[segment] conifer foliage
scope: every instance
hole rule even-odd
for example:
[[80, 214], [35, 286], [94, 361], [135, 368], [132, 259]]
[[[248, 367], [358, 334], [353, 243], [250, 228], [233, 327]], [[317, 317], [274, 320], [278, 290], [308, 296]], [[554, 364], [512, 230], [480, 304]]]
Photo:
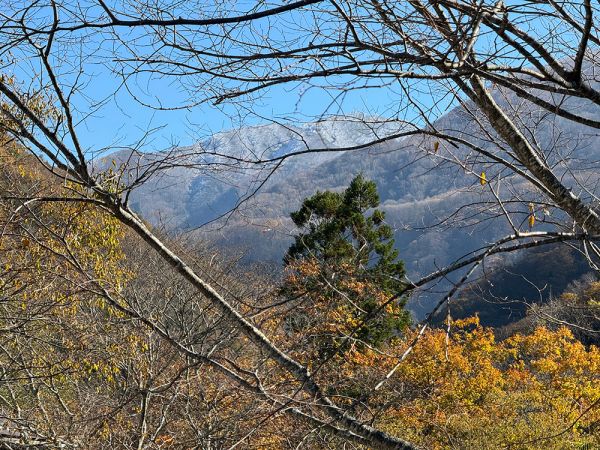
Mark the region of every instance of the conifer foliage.
[[[284, 260], [289, 274], [283, 292], [299, 301], [298, 309], [289, 317], [292, 330], [307, 332], [318, 341], [318, 352], [327, 354], [338, 346], [345, 336], [345, 346], [379, 346], [401, 332], [409, 324], [409, 316], [401, 300], [385, 306], [379, 314], [374, 314], [386, 301], [405, 286], [403, 279], [405, 272], [403, 262], [398, 259], [398, 251], [394, 249], [393, 229], [384, 221], [385, 213], [378, 209], [379, 197], [375, 183], [358, 174], [344, 192], [323, 191], [305, 199], [300, 209], [290, 216], [300, 231]], [[375, 319], [362, 323], [365, 317], [374, 315]]]

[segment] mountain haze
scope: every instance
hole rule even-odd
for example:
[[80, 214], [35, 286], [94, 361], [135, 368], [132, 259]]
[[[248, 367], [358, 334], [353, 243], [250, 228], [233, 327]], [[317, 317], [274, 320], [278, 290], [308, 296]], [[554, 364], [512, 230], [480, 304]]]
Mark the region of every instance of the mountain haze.
[[[335, 149], [364, 144], [406, 130], [406, 125], [359, 116], [333, 119], [296, 126], [272, 124], [219, 133], [193, 146], [158, 154], [131, 154], [123, 152], [110, 155], [118, 164], [125, 163], [129, 166], [150, 167], [173, 155], [177, 163], [152, 175], [132, 195], [131, 204], [152, 224], [177, 232], [190, 232], [245, 251], [249, 261], [270, 261], [279, 264], [295, 230], [288, 214], [299, 207], [303, 199], [318, 190], [342, 190], [358, 172], [376, 181], [387, 222], [396, 229], [395, 240], [411, 277], [424, 274], [511, 232], [504, 219], [486, 210], [486, 202], [493, 201], [488, 190], [479, 186], [478, 174], [485, 170], [491, 180], [502, 170], [485, 162], [466, 148], [441, 146], [439, 153], [433, 153], [433, 140], [415, 136], [393, 139], [358, 150], [340, 152]], [[498, 101], [511, 106], [514, 120], [528, 120], [532, 135], [550, 157], [548, 162], [559, 177], [576, 187], [576, 177], [596, 177], [598, 166], [598, 137], [588, 129], [560, 118], [543, 116], [513, 95], [497, 92]], [[461, 108], [456, 108], [435, 122], [435, 129], [460, 137], [465, 136], [489, 152], [499, 151], [492, 139], [477, 136], [474, 116]], [[319, 148], [331, 150], [291, 157], [276, 167], [273, 162], [261, 165], [249, 164], [246, 160], [267, 160], [307, 149]], [[502, 180], [524, 198], [536, 198], [524, 181], [509, 177]], [[516, 219], [527, 217], [521, 212], [515, 211]], [[581, 107], [597, 112], [583, 101]], [[493, 267], [497, 260], [492, 258], [486, 266]], [[422, 306], [413, 303], [413, 309], [421, 310]], [[546, 217], [540, 217], [540, 230]], [[105, 159], [98, 167], [108, 164]]]

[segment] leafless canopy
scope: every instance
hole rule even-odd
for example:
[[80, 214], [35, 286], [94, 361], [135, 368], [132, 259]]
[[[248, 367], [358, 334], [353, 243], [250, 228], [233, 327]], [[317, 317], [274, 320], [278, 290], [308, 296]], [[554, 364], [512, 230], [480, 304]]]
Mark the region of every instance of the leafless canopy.
[[[41, 0], [4, 2], [0, 10], [0, 108], [3, 130], [28, 148], [50, 171], [72, 186], [68, 201], [93, 203], [134, 231], [261, 351], [298, 382], [298, 394], [284, 401], [270, 395], [253, 374], [233, 365], [225, 365], [174, 337], [151, 315], [147, 317], [104, 292], [114, 306], [151, 329], [187, 357], [207, 363], [243, 387], [279, 405], [283, 410], [353, 441], [379, 448], [413, 448], [412, 444], [386, 434], [358, 420], [328, 397], [307, 369], [278, 346], [226, 294], [210, 284], [148, 228], [128, 204], [129, 192], [156, 172], [177, 165], [194, 166], [178, 154], [167, 154], [121, 179], [90, 173], [91, 150], [81, 145], [78, 132], [94, 114], [100, 113], [118, 96], [129, 96], [141, 105], [159, 110], [190, 109], [206, 104], [252, 111], [252, 102], [281, 85], [289, 95], [301, 96], [308, 88], [327, 92], [336, 102], [358, 90], [386, 89], [390, 99], [384, 120], [403, 123], [401, 135], [373, 136], [374, 143], [418, 135], [423, 153], [464, 168], [488, 192], [492, 211], [512, 229], [510, 235], [451, 265], [408, 285], [408, 291], [423, 287], [460, 268], [467, 271], [445, 298], [449, 298], [488, 255], [554, 242], [580, 241], [592, 262], [599, 251], [594, 241], [600, 230], [594, 158], [559, 144], [540, 143], [539, 133], [550, 133], [556, 124], [577, 124], [592, 138], [600, 127], [600, 95], [597, 72], [599, 35], [596, 6], [590, 0], [572, 1], [541, 0], [506, 2], [443, 0], [398, 2], [382, 0], [217, 1]], [[214, 154], [220, 170], [261, 165], [273, 169], [290, 154], [273, 159]], [[449, 107], [461, 107], [468, 127], [448, 127], [434, 121]], [[525, 231], [526, 218], [544, 211], [554, 220], [547, 231]], [[93, 93], [95, 68], [113, 78], [111, 89], [100, 101]], [[178, 86], [179, 95], [172, 102], [151, 89], [166, 84]], [[68, 200], [66, 198], [22, 198], [23, 202]], [[143, 152], [147, 143], [143, 139], [131, 148]], [[300, 154], [327, 150], [307, 147]], [[346, 149], [359, 151], [368, 144]]]

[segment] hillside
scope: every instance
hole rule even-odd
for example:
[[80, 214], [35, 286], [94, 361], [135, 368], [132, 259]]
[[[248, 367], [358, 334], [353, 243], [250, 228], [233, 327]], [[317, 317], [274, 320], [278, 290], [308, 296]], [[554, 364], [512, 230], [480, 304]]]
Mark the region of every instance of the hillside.
[[[469, 149], [442, 147], [439, 152], [433, 153], [433, 143], [421, 137], [406, 137], [379, 143], [360, 150], [339, 152], [334, 149], [366, 143], [407, 129], [408, 125], [362, 117], [338, 118], [296, 126], [273, 124], [224, 132], [208, 138], [192, 147], [172, 149], [164, 153], [131, 155], [121, 152], [110, 157], [131, 167], [151, 169], [165, 159], [175, 157], [176, 163], [150, 177], [134, 191], [130, 203], [152, 224], [173, 232], [191, 233], [243, 251], [247, 261], [260, 261], [278, 266], [295, 230], [287, 216], [300, 205], [302, 199], [318, 190], [341, 189], [359, 172], [376, 181], [388, 222], [396, 231], [396, 242], [411, 277], [423, 275], [512, 231], [500, 214], [488, 206], [495, 201], [489, 191], [479, 186], [478, 172], [486, 170], [490, 178], [502, 175], [501, 168], [483, 163]], [[577, 177], [596, 177], [598, 137], [572, 123], [559, 118], [538, 117], [515, 98], [498, 92], [498, 100], [513, 106], [514, 114], [532, 121], [531, 127], [541, 147], [547, 147], [548, 161], [557, 175], [576, 184], [577, 180], [571, 170], [578, 168]], [[472, 134], [476, 119], [456, 107], [435, 123], [436, 129], [458, 137]], [[531, 186], [509, 177], [503, 179], [503, 185], [514, 197], [535, 199]], [[255, 165], [244, 161], [274, 158], [307, 149], [318, 148], [335, 150], [291, 157], [275, 168], [273, 164]], [[430, 297], [414, 301], [411, 308], [419, 314], [429, 309]], [[493, 154], [496, 144], [481, 137], [478, 145]], [[488, 261], [488, 267], [514, 261], [514, 255], [504, 259], [495, 258]], [[537, 229], [550, 229], [543, 222], [555, 219], [544, 215], [538, 218]], [[521, 211], [514, 211], [522, 226], [526, 217]], [[97, 168], [107, 165], [107, 159], [97, 162]]]
[[[587, 275], [593, 278], [589, 264], [576, 250], [565, 245], [558, 245], [534, 248], [519, 254], [518, 258], [506, 264], [492, 269], [480, 275], [480, 278], [463, 290], [451, 304], [451, 315], [454, 320], [465, 319], [476, 313], [482, 325], [497, 328], [522, 320], [526, 317], [532, 305], [545, 303], [560, 296], [575, 281]], [[439, 326], [447, 319], [445, 307], [434, 319]]]

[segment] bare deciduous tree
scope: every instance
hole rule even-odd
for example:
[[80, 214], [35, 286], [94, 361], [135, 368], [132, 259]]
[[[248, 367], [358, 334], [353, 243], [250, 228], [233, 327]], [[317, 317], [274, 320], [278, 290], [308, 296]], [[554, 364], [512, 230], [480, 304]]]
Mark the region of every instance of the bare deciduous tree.
[[[145, 224], [129, 205], [129, 192], [155, 174], [175, 165], [204, 170], [263, 168], [268, 175], [293, 153], [270, 159], [204, 152], [210, 158], [198, 163], [194, 153], [167, 152], [136, 170], [93, 175], [88, 151], [80, 142], [78, 131], [106, 102], [81, 107], [91, 86], [85, 72], [98, 63], [121, 78], [113, 93], [124, 89], [142, 104], [155, 109], [190, 108], [199, 103], [234, 104], [243, 108], [264, 92], [281, 85], [291, 89], [335, 89], [340, 97], [359, 89], [388, 89], [394, 102], [389, 120], [404, 124], [399, 134], [374, 138], [372, 144], [408, 136], [421, 137], [422, 152], [465, 169], [488, 194], [484, 211], [507, 222], [512, 234], [411, 284], [388, 302], [457, 271], [463, 271], [451, 291], [444, 296], [432, 314], [451, 298], [487, 256], [560, 241], [580, 241], [592, 260], [599, 254], [595, 241], [600, 231], [594, 158], [539, 140], [560, 121], [582, 125], [592, 136], [600, 126], [595, 110], [600, 103], [596, 74], [598, 33], [593, 2], [520, 1], [516, 3], [442, 0], [423, 2], [304, 0], [293, 2], [156, 2], [85, 0], [46, 1], [5, 4], [0, 12], [1, 103], [2, 129], [38, 157], [48, 170], [64, 181], [68, 193], [63, 196], [12, 196], [23, 203], [80, 201], [96, 206], [131, 229], [200, 294], [217, 316], [241, 332], [259, 354], [275, 362], [294, 382], [286, 397], [270, 392], [250, 369], [214, 358], [186, 336], [172, 334], [167, 322], [171, 312], [146, 310], [146, 305], [124, 302], [99, 282], [95, 287], [119, 312], [144, 324], [185, 357], [203, 363], [284, 411], [351, 441], [380, 448], [413, 448], [412, 444], [386, 434], [359, 419], [329, 397], [310, 371], [268, 336], [243, 306], [204, 278]], [[180, 84], [185, 95], [178, 104], [168, 104], [139, 87], [159, 79]], [[460, 106], [465, 122], [456, 126], [445, 126], [434, 121], [448, 106]], [[544, 209], [553, 217], [552, 229], [531, 232], [525, 225]], [[307, 147], [301, 154], [328, 150]], [[144, 150], [143, 140], [131, 150]], [[345, 150], [368, 148], [366, 143]], [[379, 389], [392, 372], [374, 388]]]

